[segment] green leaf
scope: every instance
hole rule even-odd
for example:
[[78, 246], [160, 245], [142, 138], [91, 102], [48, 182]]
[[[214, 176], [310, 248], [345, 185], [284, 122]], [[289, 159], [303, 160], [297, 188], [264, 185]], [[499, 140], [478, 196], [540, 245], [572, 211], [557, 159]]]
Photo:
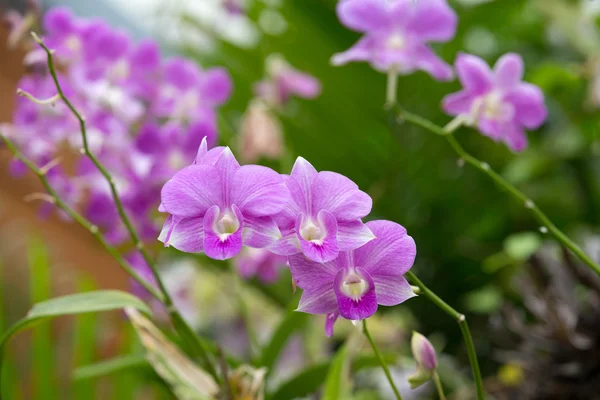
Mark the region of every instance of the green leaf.
[[81, 367], [76, 369], [73, 374], [73, 379], [77, 381], [86, 380], [108, 375], [117, 373], [134, 368], [149, 367], [149, 365], [144, 354], [131, 354], [117, 357]]
[[533, 232], [523, 232], [521, 233], [513, 234], [506, 238], [504, 242], [504, 250], [512, 259], [521, 261], [526, 260], [537, 251], [542, 244], [541, 236]]
[[189, 359], [181, 350], [170, 341], [166, 337], [150, 320], [133, 308], [126, 308], [126, 312], [146, 350], [146, 358], [156, 372], [171, 388], [173, 392], [179, 400], [209, 400], [218, 395], [219, 387], [212, 377]]
[[302, 328], [308, 320], [308, 314], [298, 312], [289, 310], [274, 332], [271, 338], [263, 349], [261, 353], [259, 364], [261, 366], [267, 367], [270, 372], [287, 342], [290, 336], [296, 331]]
[[[56, 380], [54, 376], [54, 353], [53, 348], [51, 326], [47, 325], [42, 325], [33, 330], [31, 344], [33, 356], [32, 357], [32, 379], [33, 397], [40, 400], [51, 399], [57, 396], [57, 389], [55, 385]], [[43, 242], [40, 238], [33, 236], [28, 242], [29, 280], [31, 305], [45, 301], [52, 297], [51, 290], [51, 278], [49, 257], [47, 249]]]
[[347, 399], [348, 389], [347, 378], [348, 374], [347, 367], [347, 361], [349, 352], [347, 345], [345, 345], [338, 350], [333, 359], [326, 377], [324, 393], [322, 399], [325, 400], [340, 400]]
[[0, 339], [0, 385], [2, 374], [2, 363], [4, 348], [11, 338], [16, 334], [20, 332], [44, 321], [55, 317], [121, 309], [127, 307], [131, 307], [139, 310], [149, 315], [151, 312], [147, 305], [135, 296], [124, 292], [112, 290], [98, 291], [69, 295], [52, 299], [39, 303], [35, 304], [26, 317], [22, 319], [9, 328]]
[[[331, 362], [325, 362], [316, 364], [303, 370], [296, 375], [280, 385], [272, 396], [269, 396], [270, 400], [288, 400], [306, 397], [316, 392], [324, 382], [330, 367]], [[353, 374], [362, 369], [380, 367], [379, 361], [376, 356], [369, 355], [367, 356], [358, 356], [352, 363], [352, 368]], [[397, 356], [394, 354], [384, 354], [383, 357], [387, 363], [395, 363]]]
[[488, 314], [499, 310], [502, 305], [503, 299], [502, 292], [495, 286], [490, 285], [470, 292], [465, 295], [465, 304], [469, 311], [481, 314]]

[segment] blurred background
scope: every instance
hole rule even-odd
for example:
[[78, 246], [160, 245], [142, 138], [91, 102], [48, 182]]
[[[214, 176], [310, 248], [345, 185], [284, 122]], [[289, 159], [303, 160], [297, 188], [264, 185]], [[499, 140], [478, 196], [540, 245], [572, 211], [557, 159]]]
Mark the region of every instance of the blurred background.
[[[497, 399], [596, 399], [600, 390], [600, 282], [542, 231], [529, 212], [476, 170], [461, 166], [447, 142], [410, 124], [391, 125], [384, 109], [385, 77], [365, 64], [331, 67], [330, 56], [353, 45], [359, 35], [342, 27], [335, 14], [336, 0], [248, 0], [239, 2], [215, 0], [59, 0], [42, 2], [43, 9], [65, 4], [79, 17], [99, 17], [139, 38], [153, 37], [160, 42], [164, 54], [183, 54], [205, 67], [224, 66], [235, 82], [232, 97], [219, 111], [219, 142], [239, 149], [244, 117], [253, 98], [253, 84], [265, 77], [265, 58], [278, 53], [297, 69], [316, 76], [323, 91], [316, 99], [295, 99], [276, 115], [286, 151], [277, 159], [262, 161], [284, 174], [298, 155], [306, 158], [319, 170], [332, 170], [348, 176], [373, 197], [374, 207], [370, 219], [388, 219], [404, 225], [417, 244], [418, 254], [414, 272], [444, 300], [468, 316], [488, 392]], [[530, 147], [519, 155], [467, 128], [455, 134], [468, 151], [484, 160], [525, 193], [596, 260], [600, 262], [600, 145], [598, 124], [600, 120], [600, 0], [457, 0], [448, 2], [459, 15], [458, 32], [452, 41], [434, 48], [450, 64], [459, 51], [477, 54], [491, 63], [507, 51], [522, 54], [526, 66], [525, 79], [542, 87], [550, 115], [544, 127], [528, 134]], [[116, 264], [82, 228], [58, 217], [39, 217], [39, 203], [23, 201], [28, 194], [42, 191], [34, 176], [16, 179], [9, 172], [10, 153], [0, 147], [0, 305], [0, 331], [23, 316], [34, 302], [57, 295], [96, 288], [130, 289], [130, 282]], [[129, 352], [134, 354], [139, 346], [121, 313], [62, 320], [36, 329], [12, 342], [9, 353], [12, 399], [172, 398], [149, 369], [134, 365], [120, 374], [72, 380], [72, 369]], [[442, 379], [454, 399], [468, 399], [470, 374], [466, 352], [456, 323], [421, 297], [383, 312], [374, 332], [390, 354], [407, 354], [409, 333], [415, 328], [429, 336], [441, 355]], [[175, 250], [166, 253], [199, 274], [197, 287], [203, 302], [196, 308], [199, 329], [242, 358], [250, 351], [244, 335], [227, 337], [235, 329], [244, 330], [244, 316], [238, 314], [231, 272], [200, 257], [182, 259]], [[322, 336], [323, 317], [299, 316], [297, 337], [289, 342], [289, 355], [280, 359], [279, 378], [269, 392], [276, 398], [319, 398], [318, 388], [301, 396], [289, 395], [280, 387], [303, 365], [321, 367], [352, 326], [343, 321], [332, 340]], [[283, 271], [278, 282], [267, 286], [253, 279], [241, 289], [252, 319], [269, 321], [260, 340], [265, 342], [293, 302], [289, 272]], [[442, 96], [458, 90], [459, 82], [441, 83], [420, 72], [399, 78], [398, 98], [401, 105], [442, 125], [450, 121], [439, 108]], [[17, 83], [25, 71], [22, 51], [7, 47], [8, 28], [0, 29], [0, 122], [12, 123]], [[386, 383], [366, 370], [355, 379], [365, 398], [388, 399]], [[26, 12], [25, 2], [1, 0], [2, 8]], [[413, 368], [399, 358], [394, 372], [400, 377]], [[431, 388], [426, 388], [411, 398], [432, 398]], [[207, 304], [220, 304], [226, 311], [208, 311]], [[231, 4], [239, 5], [241, 11], [233, 13]]]

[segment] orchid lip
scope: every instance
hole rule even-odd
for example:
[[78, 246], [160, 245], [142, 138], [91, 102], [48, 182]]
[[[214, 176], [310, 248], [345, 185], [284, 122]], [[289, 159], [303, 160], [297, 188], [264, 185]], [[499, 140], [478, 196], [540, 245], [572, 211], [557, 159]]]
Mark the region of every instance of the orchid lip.
[[341, 291], [348, 297], [356, 301], [360, 300], [360, 299], [369, 289], [369, 284], [366, 279], [359, 274], [354, 267], [350, 268], [343, 281], [341, 285]]
[[223, 241], [228, 240], [229, 236], [236, 232], [240, 228], [240, 223], [238, 219], [234, 213], [230, 210], [227, 210], [221, 214], [219, 218], [216, 222], [214, 226], [214, 230], [218, 235], [220, 240]]
[[325, 238], [326, 234], [321, 228], [310, 220], [307, 220], [302, 226], [300, 230], [300, 235], [306, 240], [318, 245], [322, 244]]
[[391, 50], [400, 50], [404, 48], [405, 46], [405, 41], [404, 37], [400, 34], [396, 32], [391, 35], [390, 36], [387, 40], [386, 43], [386, 47]]

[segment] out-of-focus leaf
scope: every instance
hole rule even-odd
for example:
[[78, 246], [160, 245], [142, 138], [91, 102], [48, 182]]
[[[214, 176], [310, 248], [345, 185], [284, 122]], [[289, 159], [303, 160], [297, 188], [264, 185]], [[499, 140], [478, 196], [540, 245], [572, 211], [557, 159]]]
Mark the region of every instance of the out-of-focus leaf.
[[[55, 317], [121, 309], [127, 307], [140, 310], [147, 314], [151, 314], [150, 310], [146, 304], [136, 297], [130, 294], [119, 291], [109, 290], [107, 291], [98, 291], [82, 293], [59, 297], [35, 304], [26, 317], [22, 319], [9, 328], [0, 339], [0, 367], [3, 358], [4, 347], [13, 336], [21, 331], [31, 327], [44, 321]], [[0, 385], [2, 373], [0, 368]]]
[[301, 313], [291, 310], [289, 310], [275, 330], [272, 336], [263, 349], [259, 360], [259, 365], [266, 367], [270, 371], [273, 367], [285, 345], [292, 334], [303, 326], [308, 320], [308, 314]]
[[503, 175], [507, 180], [516, 185], [526, 182], [547, 171], [552, 167], [552, 160], [539, 152], [529, 151], [514, 159], [505, 167]]
[[134, 308], [126, 308], [126, 312], [146, 350], [146, 358], [160, 377], [169, 384], [177, 398], [181, 400], [207, 400], [212, 399], [219, 393], [219, 387], [212, 377], [189, 359], [184, 353], [165, 337], [163, 333], [147, 318]]
[[[323, 362], [304, 369], [296, 375], [280, 385], [277, 389], [269, 398], [271, 400], [288, 400], [305, 397], [316, 392], [324, 382], [331, 364], [330, 362]], [[356, 373], [362, 369], [380, 367], [379, 360], [374, 356], [370, 355], [368, 356], [358, 356], [352, 363], [352, 373]], [[384, 360], [388, 363], [394, 363], [398, 357], [394, 354], [383, 354]]]
[[490, 285], [474, 291], [470, 292], [465, 295], [465, 302], [467, 309], [471, 312], [483, 314], [488, 314], [499, 310], [502, 305], [503, 297], [501, 291], [495, 286]]
[[523, 232], [521, 233], [513, 234], [506, 238], [504, 242], [504, 249], [507, 255], [516, 260], [526, 260], [537, 251], [542, 244], [542, 240], [539, 234], [532, 232]]
[[514, 259], [509, 256], [504, 252], [500, 252], [492, 255], [488, 257], [483, 261], [482, 265], [482, 269], [486, 272], [490, 274], [494, 273], [501, 269], [514, 264]]
[[[33, 351], [32, 368], [32, 378], [33, 396], [37, 399], [43, 400], [52, 398], [57, 396], [54, 373], [54, 362], [51, 326], [47, 325], [42, 325], [33, 330], [31, 346]], [[29, 239], [28, 248], [30, 299], [32, 305], [51, 298], [51, 283], [50, 264], [47, 249], [40, 237], [33, 237]]]
[[77, 368], [73, 373], [73, 379], [77, 381], [86, 380], [108, 375], [113, 374], [134, 368], [149, 367], [149, 364], [144, 354], [133, 354], [131, 355], [120, 356], [111, 359], [105, 360], [92, 364]]
[[348, 363], [349, 349], [347, 345], [342, 346], [334, 356], [327, 374], [323, 396], [323, 400], [342, 400], [347, 398], [347, 394], [349, 394], [349, 388], [347, 376], [348, 372]]
[[565, 64], [551, 63], [545, 63], [545, 64], [538, 66], [533, 72], [529, 74], [529, 80], [540, 87], [544, 91], [550, 92], [558, 86], [569, 88], [579, 86], [581, 82], [581, 78], [574, 69], [564, 65]]

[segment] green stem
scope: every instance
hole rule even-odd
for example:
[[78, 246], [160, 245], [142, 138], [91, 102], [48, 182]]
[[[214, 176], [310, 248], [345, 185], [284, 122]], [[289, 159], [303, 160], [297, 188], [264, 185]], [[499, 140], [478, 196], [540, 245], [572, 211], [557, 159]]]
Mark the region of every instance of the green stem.
[[108, 243], [100, 231], [98, 227], [93, 224], [63, 201], [49, 183], [46, 177], [46, 172], [36, 166], [32, 161], [25, 157], [15, 145], [4, 135], [0, 134], [0, 138], [9, 150], [33, 172], [38, 178], [49, 195], [49, 199], [55, 205], [92, 234], [123, 269], [124, 271], [139, 283], [154, 297], [161, 302], [164, 301], [164, 297], [155, 287], [150, 284], [142, 277], [133, 268], [121, 255], [117, 250]]
[[33, 35], [35, 40], [45, 51], [47, 55], [47, 62], [49, 70], [59, 95], [79, 122], [81, 135], [83, 144], [82, 153], [88, 157], [109, 184], [111, 193], [119, 215], [128, 232], [133, 243], [142, 255], [145, 261], [152, 271], [161, 292], [164, 298], [164, 303], [173, 323], [174, 327], [188, 345], [190, 351], [196, 356], [200, 357], [203, 363], [203, 367], [217, 380], [217, 373], [208, 356], [208, 354], [202, 343], [192, 329], [185, 321], [174, 306], [173, 301], [160, 275], [157, 264], [145, 247], [127, 215], [124, 208], [117, 191], [115, 181], [111, 174], [90, 150], [88, 140], [85, 120], [65, 95], [58, 80], [53, 60], [52, 52], [45, 45], [34, 33]]
[[369, 342], [378, 360], [381, 365], [393, 391], [397, 400], [402, 400], [402, 397], [394, 382], [386, 362], [377, 347], [367, 327], [367, 320], [363, 318], [363, 331]]
[[386, 105], [393, 106], [396, 102], [397, 94], [397, 90], [398, 74], [395, 68], [391, 68], [387, 75], [386, 96]]
[[446, 400], [446, 399], [441, 382], [438, 374], [436, 370], [433, 375], [433, 380], [435, 384], [438, 395], [440, 400]]
[[596, 274], [600, 276], [600, 266], [596, 263], [575, 243], [552, 222], [531, 199], [512, 185], [496, 172], [486, 163], [481, 161], [469, 154], [451, 134], [443, 128], [422, 117], [411, 113], [397, 106], [395, 107], [398, 114], [398, 119], [407, 121], [421, 127], [445, 138], [453, 149], [464, 161], [484, 173], [516, 199], [521, 202], [525, 208], [529, 210], [540, 223], [543, 227], [547, 228], [560, 243], [572, 251], [576, 256], [593, 270]]
[[412, 283], [419, 287], [423, 295], [435, 304], [439, 308], [449, 315], [458, 322], [461, 331], [464, 339], [475, 383], [478, 400], [484, 400], [485, 396], [484, 392], [482, 379], [477, 358], [475, 347], [472, 338], [465, 316], [446, 303], [426, 286], [409, 270], [406, 275]]

